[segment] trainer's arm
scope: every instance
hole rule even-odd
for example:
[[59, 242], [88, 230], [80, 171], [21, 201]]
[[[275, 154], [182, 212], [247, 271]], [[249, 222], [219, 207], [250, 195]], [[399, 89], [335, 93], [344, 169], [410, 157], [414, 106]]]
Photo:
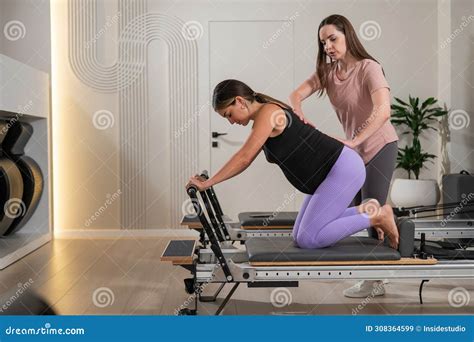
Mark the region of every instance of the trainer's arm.
[[361, 144], [381, 128], [387, 120], [389, 120], [391, 115], [390, 98], [390, 92], [388, 88], [382, 88], [373, 92], [371, 96], [373, 104], [373, 108], [371, 114], [367, 120], [365, 127], [361, 127], [353, 133], [352, 141], [351, 141], [353, 149]]
[[310, 123], [313, 127], [314, 125], [305, 118], [301, 105], [303, 100], [304, 100], [321, 88], [319, 80], [315, 72], [311, 77], [307, 79], [296, 89], [290, 94], [289, 99], [290, 104], [294, 111], [301, 120], [305, 123]]

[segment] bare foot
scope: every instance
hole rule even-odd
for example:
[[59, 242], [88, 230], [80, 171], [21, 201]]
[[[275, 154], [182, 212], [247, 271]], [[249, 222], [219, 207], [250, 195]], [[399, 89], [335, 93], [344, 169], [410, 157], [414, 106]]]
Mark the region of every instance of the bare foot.
[[396, 225], [393, 213], [391, 206], [387, 204], [382, 207], [380, 211], [380, 214], [375, 217], [371, 220], [372, 225], [381, 229], [382, 229], [389, 239], [389, 243], [392, 248], [397, 249], [399, 242], [399, 236], [398, 229]]
[[[381, 206], [377, 199], [368, 199], [358, 206], [358, 210], [360, 214], [361, 213], [365, 214], [371, 219], [379, 215], [381, 211]], [[380, 240], [384, 240], [384, 231], [378, 226], [373, 226], [377, 233], [379, 241]]]

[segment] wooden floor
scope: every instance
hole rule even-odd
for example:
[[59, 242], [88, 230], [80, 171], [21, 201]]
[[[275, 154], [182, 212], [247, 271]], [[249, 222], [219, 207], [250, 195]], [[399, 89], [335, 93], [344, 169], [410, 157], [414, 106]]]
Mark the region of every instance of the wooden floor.
[[[0, 271], [0, 293], [30, 281], [33, 289], [46, 299], [59, 314], [72, 315], [108, 314], [129, 315], [173, 315], [177, 309], [192, 298], [184, 292], [183, 279], [190, 275], [186, 270], [158, 260], [169, 239], [165, 238], [126, 239], [56, 240], [46, 245], [4, 270]], [[420, 305], [418, 301], [418, 291], [419, 281], [390, 281], [386, 286], [386, 296], [364, 299], [350, 299], [343, 296], [342, 291], [354, 283], [347, 281], [335, 281], [301, 282], [299, 288], [290, 288], [291, 305], [279, 308], [271, 304], [270, 297], [273, 289], [250, 289], [243, 285], [239, 287], [223, 314], [233, 315], [272, 314], [276, 315], [305, 314], [331, 315], [340, 314], [474, 314], [474, 283], [469, 280], [433, 280], [425, 284], [424, 295], [425, 304]], [[448, 292], [455, 287], [464, 287], [472, 298], [468, 305], [457, 308], [450, 306], [448, 300]], [[217, 303], [200, 303], [201, 314], [212, 314], [229, 289], [223, 290]], [[214, 284], [205, 289], [212, 293]]]

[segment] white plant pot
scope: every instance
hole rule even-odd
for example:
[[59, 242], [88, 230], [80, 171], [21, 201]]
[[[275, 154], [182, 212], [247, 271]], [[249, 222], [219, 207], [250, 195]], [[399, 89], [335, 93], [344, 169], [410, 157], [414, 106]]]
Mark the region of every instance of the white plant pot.
[[425, 206], [437, 204], [440, 199], [440, 194], [439, 187], [436, 180], [428, 179], [430, 180], [424, 180], [402, 179], [397, 178], [393, 182], [390, 195], [392, 201], [395, 206], [400, 207]]

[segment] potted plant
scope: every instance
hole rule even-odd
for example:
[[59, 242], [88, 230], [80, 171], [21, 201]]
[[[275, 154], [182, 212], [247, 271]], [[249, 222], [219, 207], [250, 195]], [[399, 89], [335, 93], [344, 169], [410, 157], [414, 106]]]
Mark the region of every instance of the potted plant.
[[434, 205], [438, 203], [440, 196], [439, 189], [436, 179], [419, 180], [420, 171], [424, 168], [427, 162], [433, 162], [437, 155], [430, 154], [423, 151], [420, 142], [420, 137], [423, 132], [429, 130], [439, 131], [435, 126], [443, 116], [447, 115], [448, 111], [444, 108], [437, 106], [437, 99], [431, 97], [420, 103], [419, 98], [414, 98], [410, 96], [408, 103], [396, 97], [395, 96], [396, 104], [391, 105], [392, 113], [392, 117], [391, 122], [395, 125], [404, 128], [402, 135], [410, 134], [412, 138], [411, 144], [399, 149], [398, 151], [396, 168], [401, 168], [407, 171], [408, 175], [408, 179], [395, 179], [392, 186], [391, 193], [391, 200], [397, 206], [404, 207], [430, 205]]

